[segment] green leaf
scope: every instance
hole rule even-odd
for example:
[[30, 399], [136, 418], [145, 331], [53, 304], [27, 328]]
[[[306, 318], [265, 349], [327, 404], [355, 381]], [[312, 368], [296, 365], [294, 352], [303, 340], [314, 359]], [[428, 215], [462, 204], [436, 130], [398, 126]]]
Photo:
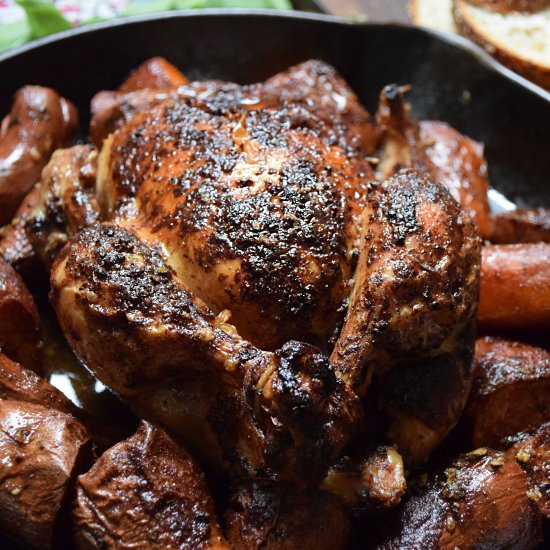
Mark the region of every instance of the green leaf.
[[173, 0], [173, 9], [195, 9], [208, 7], [208, 0]]
[[21, 45], [29, 40], [31, 35], [31, 31], [28, 23], [26, 19], [22, 19], [11, 23], [0, 25], [0, 51]]
[[285, 0], [207, 0], [208, 7], [238, 8], [261, 8], [284, 9], [292, 9], [292, 6], [289, 1]]
[[123, 10], [122, 15], [128, 16], [144, 14], [158, 12], [167, 11], [173, 9], [173, 0], [147, 0], [142, 2], [132, 2]]
[[71, 23], [59, 12], [55, 6], [46, 0], [16, 0], [16, 3], [24, 9], [27, 16], [28, 22], [31, 32], [31, 38], [37, 38], [72, 28]]

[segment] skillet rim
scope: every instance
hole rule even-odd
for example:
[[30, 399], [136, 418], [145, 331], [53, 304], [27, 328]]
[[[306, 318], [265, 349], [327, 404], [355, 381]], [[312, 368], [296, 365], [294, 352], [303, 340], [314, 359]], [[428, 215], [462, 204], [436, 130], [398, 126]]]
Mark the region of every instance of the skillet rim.
[[542, 88], [509, 69], [493, 58], [482, 48], [462, 36], [447, 33], [440, 31], [403, 23], [383, 23], [359, 22], [337, 16], [296, 11], [260, 9], [231, 9], [207, 8], [191, 10], [177, 10], [114, 19], [68, 30], [38, 39], [0, 54], [0, 67], [5, 61], [17, 59], [29, 52], [50, 44], [63, 41], [76, 36], [93, 34], [104, 29], [128, 27], [150, 21], [158, 21], [185, 18], [197, 18], [213, 16], [232, 18], [252, 16], [279, 19], [290, 19], [317, 22], [343, 27], [355, 27], [391, 29], [411, 29], [429, 36], [434, 39], [471, 54], [479, 64], [544, 100], [550, 103], [550, 93]]

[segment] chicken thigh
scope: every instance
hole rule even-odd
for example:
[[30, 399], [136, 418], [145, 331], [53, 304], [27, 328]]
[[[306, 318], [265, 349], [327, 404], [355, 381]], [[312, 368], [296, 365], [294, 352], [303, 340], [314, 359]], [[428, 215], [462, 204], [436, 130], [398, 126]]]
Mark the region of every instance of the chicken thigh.
[[[333, 69], [315, 61], [256, 85], [223, 87], [204, 96], [177, 91], [126, 121], [106, 139], [98, 158], [97, 197], [102, 222], [75, 235], [54, 261], [51, 299], [67, 339], [83, 363], [142, 416], [163, 423], [213, 462], [240, 475], [260, 474], [307, 484], [318, 481], [357, 430], [371, 377], [388, 377], [396, 370], [423, 365], [421, 387], [432, 387], [436, 397], [435, 418], [414, 414], [408, 386], [388, 397], [388, 411], [395, 419], [395, 441], [416, 461], [423, 460], [457, 421], [470, 385], [469, 362], [473, 345], [472, 320], [476, 311], [480, 250], [474, 225], [442, 185], [410, 169], [378, 185], [366, 157], [377, 147], [377, 133], [367, 113]], [[421, 438], [420, 449], [411, 447], [400, 434], [409, 414]], [[450, 371], [453, 383], [440, 389], [435, 382]]]

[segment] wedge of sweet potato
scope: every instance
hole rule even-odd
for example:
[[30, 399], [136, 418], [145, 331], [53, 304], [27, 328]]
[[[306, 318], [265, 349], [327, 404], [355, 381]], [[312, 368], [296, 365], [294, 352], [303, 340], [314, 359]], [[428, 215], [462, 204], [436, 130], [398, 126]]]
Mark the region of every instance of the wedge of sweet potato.
[[550, 209], [540, 207], [529, 209], [519, 209], [493, 216], [492, 221], [492, 230], [490, 239], [493, 244], [502, 244], [550, 242]]
[[525, 344], [492, 337], [486, 337], [477, 340], [474, 364], [474, 381], [465, 415], [472, 433], [472, 442], [475, 447], [484, 446], [499, 448], [503, 445], [505, 438], [521, 431], [529, 431], [550, 420], [550, 353], [543, 349]]
[[77, 548], [144, 548], [151, 549], [184, 548], [188, 549], [229, 548], [217, 523], [214, 505], [203, 475], [190, 456], [162, 430], [144, 421], [135, 435], [106, 451], [89, 471], [78, 478], [76, 504], [73, 513]]
[[71, 491], [74, 478], [86, 461], [90, 442], [85, 428], [71, 415], [35, 404], [1, 399], [0, 404], [0, 528], [32, 548], [42, 549], [57, 547], [58, 542], [56, 529], [60, 512]]
[[39, 315], [33, 299], [22, 279], [8, 263], [0, 255], [0, 351], [14, 360], [33, 370], [37, 370], [40, 365], [42, 341], [41, 340]]
[[539, 243], [537, 244], [519, 244], [484, 246], [482, 252], [482, 260], [480, 298], [478, 318], [478, 326], [483, 331], [522, 330], [536, 329], [542, 331], [550, 329], [550, 244]]

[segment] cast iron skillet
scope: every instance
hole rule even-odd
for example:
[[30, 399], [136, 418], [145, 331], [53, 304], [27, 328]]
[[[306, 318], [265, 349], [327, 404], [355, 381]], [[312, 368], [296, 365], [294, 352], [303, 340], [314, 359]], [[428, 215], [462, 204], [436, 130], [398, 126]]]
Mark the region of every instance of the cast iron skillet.
[[[53, 87], [78, 105], [82, 118], [83, 137], [86, 133], [90, 98], [99, 90], [115, 88], [133, 68], [146, 58], [156, 55], [165, 56], [191, 78], [219, 78], [243, 83], [262, 80], [291, 65], [310, 58], [319, 58], [335, 65], [356, 91], [369, 110], [374, 111], [380, 89], [390, 82], [413, 85], [410, 96], [417, 118], [445, 120], [460, 131], [485, 143], [492, 185], [518, 204], [550, 205], [550, 179], [547, 168], [550, 157], [550, 95], [499, 65], [480, 49], [460, 38], [407, 26], [360, 24], [333, 17], [308, 14], [255, 11], [196, 10], [191, 12], [175, 12], [110, 22], [49, 37], [0, 56], [0, 116], [9, 110], [13, 93], [24, 84], [39, 84]], [[0, 534], [0, 547], [7, 548], [12, 546]]]
[[550, 94], [503, 68], [480, 49], [460, 38], [406, 26], [361, 24], [334, 17], [293, 12], [197, 10], [189, 12], [174, 12], [109, 22], [43, 39], [0, 57], [0, 115], [8, 112], [13, 92], [25, 83], [51, 86], [76, 103], [83, 116], [83, 129], [85, 133], [89, 100], [96, 91], [115, 88], [133, 67], [152, 55], [163, 55], [192, 78], [220, 78], [244, 83], [261, 80], [291, 65], [309, 58], [319, 58], [334, 64], [349, 82], [369, 109], [374, 110], [379, 91], [384, 85], [392, 82], [412, 84], [411, 98], [415, 114], [420, 118], [445, 120], [465, 134], [485, 143], [492, 185], [518, 204], [550, 205], [550, 179], [547, 166], [550, 159]]

